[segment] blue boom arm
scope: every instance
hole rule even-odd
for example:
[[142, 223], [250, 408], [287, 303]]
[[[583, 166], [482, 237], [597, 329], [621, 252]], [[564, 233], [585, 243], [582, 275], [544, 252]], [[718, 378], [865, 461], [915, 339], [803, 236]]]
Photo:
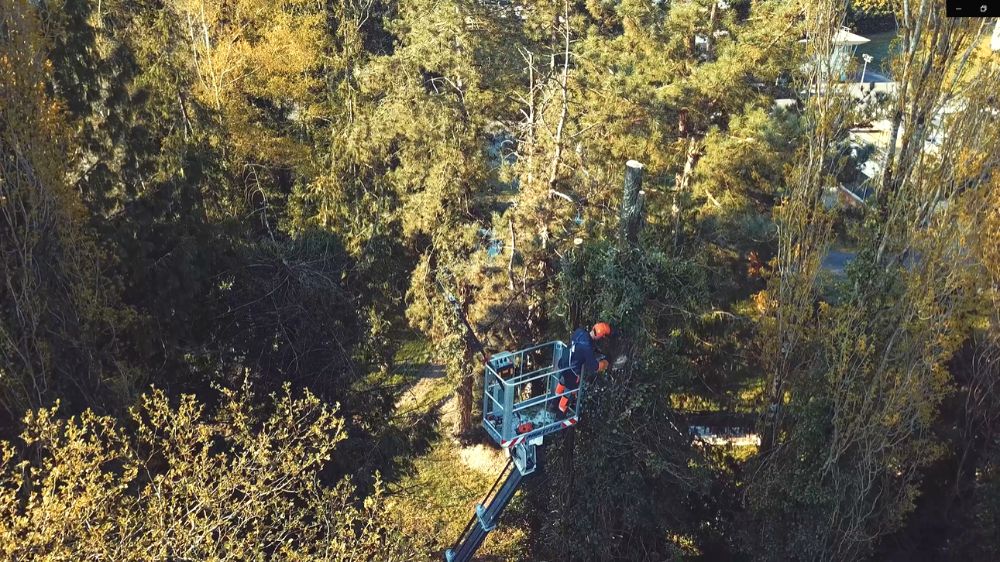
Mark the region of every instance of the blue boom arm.
[[524, 476], [511, 460], [507, 464], [488, 494], [485, 503], [476, 505], [476, 513], [467, 525], [455, 547], [446, 551], [444, 559], [448, 562], [470, 562], [490, 531], [496, 527], [499, 518], [516, 491]]

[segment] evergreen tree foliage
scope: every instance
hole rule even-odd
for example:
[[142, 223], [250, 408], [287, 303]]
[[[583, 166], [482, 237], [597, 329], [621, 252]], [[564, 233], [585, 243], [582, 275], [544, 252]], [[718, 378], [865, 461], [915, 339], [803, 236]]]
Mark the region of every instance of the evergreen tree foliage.
[[615, 326], [615, 340], [605, 351], [626, 356], [626, 365], [589, 378], [583, 400], [586, 414], [574, 433], [547, 447], [546, 487], [537, 493], [550, 494], [549, 504], [553, 509], [539, 539], [541, 552], [555, 560], [671, 559], [690, 555], [698, 530], [689, 524], [698, 496], [707, 493], [707, 466], [673, 412], [667, 407], [666, 397], [677, 389], [687, 363], [681, 353], [686, 318], [675, 311], [696, 308], [704, 298], [705, 282], [696, 267], [649, 247], [622, 247], [594, 242], [572, 252], [561, 271], [564, 307], [578, 310], [579, 318], [600, 318]]

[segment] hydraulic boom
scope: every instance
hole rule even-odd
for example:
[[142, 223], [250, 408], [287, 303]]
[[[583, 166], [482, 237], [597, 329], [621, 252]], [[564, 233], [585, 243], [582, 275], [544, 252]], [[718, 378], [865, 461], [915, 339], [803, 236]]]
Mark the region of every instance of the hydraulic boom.
[[483, 427], [490, 438], [509, 453], [510, 460], [482, 502], [476, 505], [475, 513], [465, 528], [455, 546], [444, 553], [445, 562], [470, 562], [490, 531], [495, 528], [501, 515], [525, 477], [538, 468], [537, 450], [545, 436], [574, 426], [578, 421], [584, 384], [581, 379], [575, 388], [567, 388], [560, 382], [572, 367], [572, 348], [557, 340], [513, 352], [498, 353], [489, 358], [485, 364]]
[[483, 542], [490, 531], [496, 527], [499, 518], [513, 496], [525, 475], [518, 468], [511, 459], [508, 463], [488, 494], [484, 504], [476, 505], [476, 512], [464, 530], [455, 547], [446, 551], [444, 559], [448, 562], [469, 562]]

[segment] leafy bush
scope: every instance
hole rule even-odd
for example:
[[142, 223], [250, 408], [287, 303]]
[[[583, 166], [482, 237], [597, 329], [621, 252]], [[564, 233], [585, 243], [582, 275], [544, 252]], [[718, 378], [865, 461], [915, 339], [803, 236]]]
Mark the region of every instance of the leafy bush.
[[373, 495], [361, 501], [347, 478], [328, 487], [319, 475], [344, 435], [344, 424], [333, 409], [308, 393], [296, 399], [287, 388], [267, 402], [267, 414], [252, 407], [249, 390], [223, 391], [221, 404], [210, 412], [192, 396], [184, 396], [175, 404], [159, 389], [146, 394], [131, 412], [131, 428], [89, 410], [66, 420], [57, 416], [57, 407], [27, 413], [20, 442], [0, 442], [0, 558], [7, 560], [329, 560], [407, 560], [398, 535], [385, 521], [378, 478]]

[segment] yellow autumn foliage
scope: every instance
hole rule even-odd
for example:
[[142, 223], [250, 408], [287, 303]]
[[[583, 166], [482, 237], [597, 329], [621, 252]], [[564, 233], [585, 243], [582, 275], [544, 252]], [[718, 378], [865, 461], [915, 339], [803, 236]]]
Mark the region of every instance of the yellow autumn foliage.
[[221, 405], [211, 410], [189, 395], [173, 401], [161, 390], [150, 391], [131, 412], [129, 426], [90, 411], [68, 418], [58, 416], [58, 407], [28, 412], [19, 442], [0, 442], [0, 560], [104, 560], [127, 561], [176, 560], [408, 560], [396, 533], [383, 521], [380, 479], [375, 478], [374, 493], [362, 502], [349, 478], [327, 486], [320, 475], [344, 436], [344, 423], [334, 409], [309, 393], [297, 398], [287, 389], [267, 402], [265, 414], [250, 407], [249, 390], [223, 391]]

